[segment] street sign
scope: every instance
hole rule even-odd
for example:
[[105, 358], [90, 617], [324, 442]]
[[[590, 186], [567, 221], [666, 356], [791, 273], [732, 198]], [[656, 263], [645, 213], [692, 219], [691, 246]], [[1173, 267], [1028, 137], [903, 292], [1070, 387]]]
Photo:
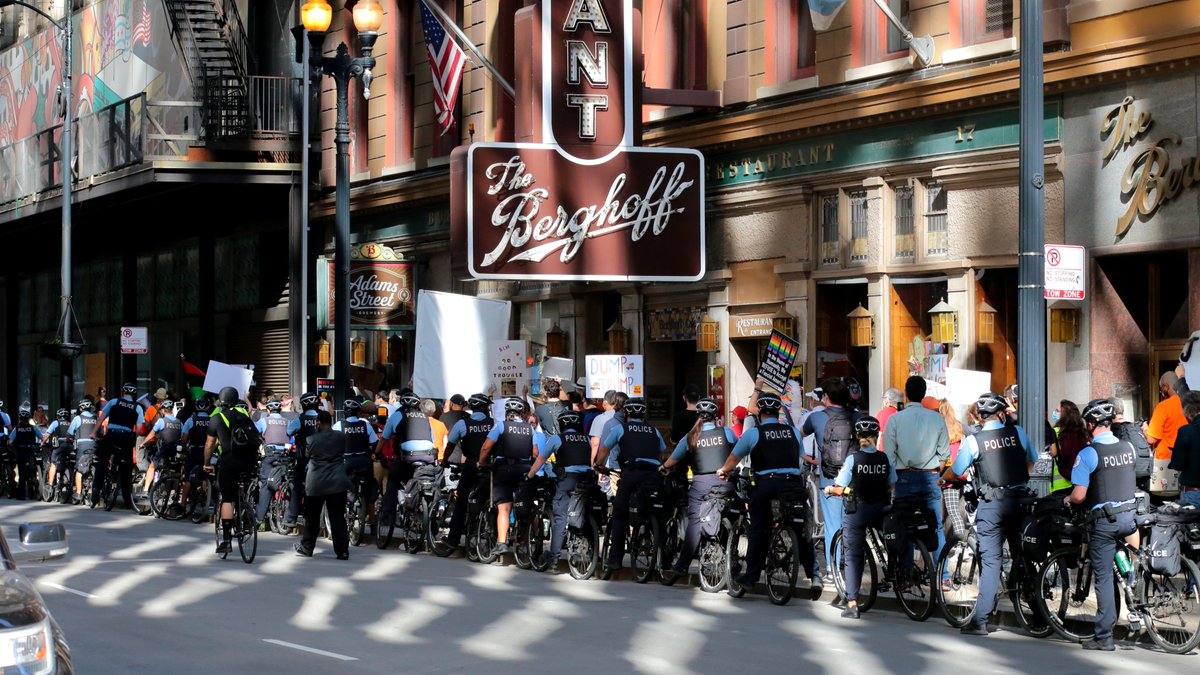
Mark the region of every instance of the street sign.
[[1044, 298], [1052, 300], [1062, 299], [1071, 300], [1084, 300], [1086, 291], [1086, 249], [1080, 246], [1054, 245], [1048, 244], [1044, 247], [1045, 264], [1044, 279]]
[[146, 327], [122, 327], [120, 337], [121, 354], [148, 354], [148, 331]]

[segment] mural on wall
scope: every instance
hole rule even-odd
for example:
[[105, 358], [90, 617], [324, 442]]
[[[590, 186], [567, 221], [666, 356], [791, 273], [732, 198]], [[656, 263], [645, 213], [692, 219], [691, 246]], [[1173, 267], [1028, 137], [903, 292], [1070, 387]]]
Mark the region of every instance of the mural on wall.
[[[191, 98], [189, 85], [170, 35], [167, 17], [161, 0], [98, 0], [73, 16], [74, 82], [72, 108], [76, 116], [82, 116], [144, 91], [155, 99], [186, 100]], [[44, 31], [0, 53], [0, 148], [61, 122], [58, 88], [61, 83], [61, 46], [57, 31]]]

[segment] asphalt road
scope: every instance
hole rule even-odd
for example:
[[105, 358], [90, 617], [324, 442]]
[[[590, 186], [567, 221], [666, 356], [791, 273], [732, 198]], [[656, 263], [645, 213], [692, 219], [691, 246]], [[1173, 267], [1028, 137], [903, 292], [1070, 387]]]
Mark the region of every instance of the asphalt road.
[[1195, 672], [1200, 655], [1172, 656], [1143, 645], [1124, 645], [1114, 653], [1083, 652], [1077, 645], [1025, 637], [1017, 629], [1001, 629], [986, 638], [963, 638], [936, 616], [919, 625], [894, 612], [872, 611], [859, 621], [844, 620], [828, 602], [795, 598], [789, 606], [775, 607], [762, 595], [735, 600], [688, 587], [573, 580], [567, 575], [549, 576], [502, 565], [487, 566], [366, 546], [352, 550], [350, 561], [336, 561], [328, 542], [320, 541], [314, 559], [299, 558], [291, 549], [294, 538], [260, 534], [258, 560], [247, 566], [234, 554], [222, 562], [213, 553], [212, 528], [84, 508], [0, 500], [0, 521], [11, 538], [20, 522], [58, 520], [68, 527], [71, 551], [62, 561], [25, 565], [68, 637], [78, 673], [263, 673], [375, 673], [637, 672], [654, 674], [818, 671], [923, 673], [1112, 672], [1128, 673]]

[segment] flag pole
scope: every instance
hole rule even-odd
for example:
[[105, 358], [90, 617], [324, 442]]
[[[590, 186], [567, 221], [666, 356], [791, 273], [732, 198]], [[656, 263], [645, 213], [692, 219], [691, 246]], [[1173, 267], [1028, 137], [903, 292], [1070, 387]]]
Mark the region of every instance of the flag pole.
[[462, 31], [455, 21], [450, 18], [440, 6], [438, 2], [423, 2], [443, 23], [458, 40], [464, 45], [478, 58], [509, 97], [515, 101], [515, 89], [490, 61], [484, 56], [474, 44]]

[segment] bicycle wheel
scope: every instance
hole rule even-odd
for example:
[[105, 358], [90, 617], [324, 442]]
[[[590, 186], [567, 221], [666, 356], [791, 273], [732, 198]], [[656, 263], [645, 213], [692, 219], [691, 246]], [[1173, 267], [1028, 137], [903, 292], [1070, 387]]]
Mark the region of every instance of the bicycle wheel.
[[1018, 622], [1025, 631], [1031, 636], [1039, 639], [1047, 637], [1053, 633], [1053, 629], [1043, 615], [1036, 597], [1038, 588], [1036, 584], [1037, 568], [1036, 564], [1030, 563], [1014, 562], [1012, 573], [1020, 576], [1012, 582], [1012, 589], [1009, 594]]
[[479, 562], [478, 549], [478, 526], [477, 522], [480, 518], [480, 514], [468, 514], [465, 524], [464, 533], [465, 531], [465, 550], [466, 558], [471, 562]]
[[703, 537], [697, 553], [699, 571], [698, 575], [700, 588], [704, 591], [710, 593], [717, 593], [725, 589], [727, 582], [725, 552], [725, 543], [728, 539], [730, 527], [728, 520], [723, 520], [717, 537]]
[[1176, 654], [1186, 654], [1195, 649], [1200, 641], [1200, 574], [1195, 562], [1181, 556], [1179, 573], [1172, 575], [1144, 572], [1139, 597], [1141, 605], [1139, 609], [1148, 627], [1152, 640], [1165, 651]]
[[281, 535], [286, 535], [290, 529], [284, 526], [290, 497], [285, 490], [281, 488], [273, 493], [271, 502], [268, 509], [268, 518], [272, 532]]
[[515, 561], [518, 568], [527, 570], [532, 569], [531, 551], [529, 537], [531, 533], [529, 520], [522, 518], [518, 518], [510, 525], [509, 538]]
[[209, 510], [212, 498], [212, 492], [210, 480], [205, 479], [201, 479], [193, 488], [189, 495], [189, 501], [190, 519], [195, 524], [199, 524], [205, 521], [209, 516]]
[[798, 542], [796, 534], [791, 527], [778, 527], [771, 535], [765, 567], [768, 596], [771, 602], [776, 605], [784, 605], [789, 602], [795, 591], [800, 565]]
[[104, 511], [111, 512], [115, 505], [119, 489], [119, 480], [116, 474], [117, 470], [115, 466], [110, 468], [106, 475], [103, 494], [104, 502]]
[[635, 527], [629, 542], [630, 565], [633, 579], [636, 583], [643, 584], [650, 580], [656, 570], [657, 554], [661, 538], [661, 530], [655, 516], [651, 516], [648, 520]]
[[386, 549], [390, 544], [394, 533], [396, 522], [400, 516], [398, 511], [392, 518], [384, 518], [384, 511], [382, 503], [382, 494], [377, 498], [375, 511], [376, 523], [374, 528], [375, 536], [375, 542], [378, 549]]
[[178, 504], [180, 489], [180, 478], [172, 476], [159, 480], [152, 489], [150, 501], [150, 505], [155, 516], [173, 521], [182, 519], [186, 513]]
[[449, 499], [439, 493], [432, 504], [426, 522], [426, 538], [432, 553], [439, 557], [449, 557], [454, 551], [454, 547], [442, 545], [441, 540], [448, 535], [450, 522], [453, 514], [453, 505]]
[[489, 510], [480, 515], [476, 522], [476, 534], [475, 539], [478, 562], [485, 564], [491, 564], [499, 557], [495, 551], [497, 543], [496, 522], [497, 513], [493, 510]]
[[591, 578], [599, 565], [600, 559], [597, 524], [593, 518], [589, 516], [583, 526], [577, 530], [568, 528], [564, 545], [567, 555], [568, 570], [573, 578], [579, 580], [586, 580]]
[[610, 580], [613, 575], [612, 571], [607, 563], [610, 556], [612, 537], [612, 521], [610, 520], [606, 526], [604, 541], [600, 557], [602, 565], [600, 572], [600, 578], [606, 581]]
[[349, 545], [356, 547], [362, 544], [366, 528], [367, 512], [367, 507], [366, 500], [357, 495], [353, 502], [348, 504], [347, 513], [347, 520], [349, 541]]
[[536, 513], [528, 525], [528, 538], [532, 568], [536, 571], [543, 572], [550, 568], [549, 555], [552, 535], [553, 515], [551, 504], [546, 502], [540, 512]]
[[895, 563], [893, 568], [898, 578], [895, 587], [896, 596], [905, 614], [914, 621], [925, 621], [931, 615], [935, 605], [935, 589], [940, 585], [935, 583], [936, 568], [928, 550], [922, 541], [917, 540], [913, 542], [911, 552]]
[[37, 474], [38, 480], [39, 496], [41, 501], [48, 502], [53, 501], [55, 484], [47, 481], [48, 472], [49, 466], [39, 467]]
[[944, 548], [937, 567], [937, 578], [946, 580], [936, 585], [937, 591], [937, 601], [947, 622], [951, 627], [960, 629], [968, 625], [974, 618], [976, 602], [980, 593], [981, 563], [975, 544], [975, 540], [972, 536], [968, 541], [960, 540]]
[[424, 502], [419, 493], [407, 498], [408, 503], [406, 510], [404, 525], [404, 537], [406, 550], [411, 553], [417, 553], [421, 551], [425, 536], [426, 527], [424, 522], [425, 508]]
[[[1094, 591], [1094, 574], [1090, 561], [1075, 548], [1064, 548], [1053, 553], [1043, 566], [1039, 575], [1037, 587], [1042, 592], [1034, 596], [1043, 617], [1047, 619], [1053, 631], [1068, 641], [1079, 643], [1092, 638], [1098, 607]], [[1119, 593], [1115, 595], [1119, 605]]]
[[239, 531], [237, 539], [239, 552], [243, 561], [247, 564], [251, 564], [255, 558], [257, 549], [258, 525], [256, 521], [254, 508], [248, 500], [243, 500], [239, 507], [237, 527]]
[[681, 578], [687, 576], [686, 572], [681, 576], [673, 573], [673, 566], [679, 558], [687, 527], [686, 513], [681, 513], [677, 511], [667, 522], [662, 533], [661, 542], [658, 551], [657, 567], [659, 571], [660, 583], [667, 586], [671, 586]]
[[734, 526], [727, 542], [725, 554], [726, 560], [726, 592], [735, 599], [743, 596], [747, 589], [737, 581], [737, 577], [742, 573], [748, 549], [748, 533], [745, 526], [745, 522], [741, 521]]

